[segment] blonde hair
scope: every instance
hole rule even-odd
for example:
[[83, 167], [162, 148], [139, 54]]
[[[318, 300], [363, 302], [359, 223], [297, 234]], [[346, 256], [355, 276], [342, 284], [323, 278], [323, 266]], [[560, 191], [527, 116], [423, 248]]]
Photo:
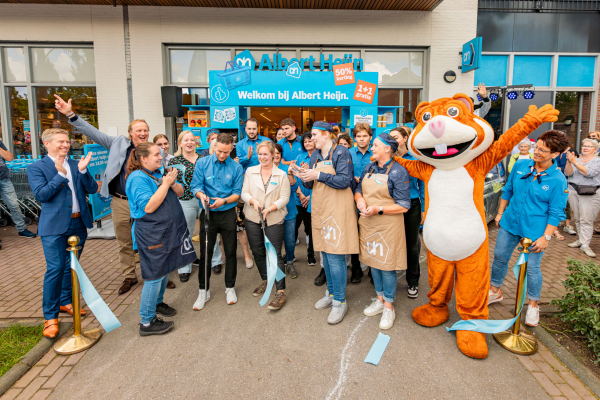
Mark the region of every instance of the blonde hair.
[[51, 142], [55, 135], [60, 134], [65, 134], [69, 137], [69, 132], [64, 129], [60, 128], [49, 128], [51, 129], [46, 129], [42, 134], [42, 142]]
[[[186, 131], [182, 131], [178, 136], [177, 142], [178, 146], [178, 150], [174, 153], [174, 157], [180, 156], [182, 154], [182, 150], [181, 143], [185, 135], [189, 133], [193, 135], [193, 132], [188, 130], [184, 130]], [[195, 134], [194, 136], [194, 141], [195, 139]]]
[[258, 144], [256, 152], [258, 153], [260, 148], [263, 147], [267, 147], [271, 154], [274, 155], [275, 151], [275, 147], [272, 141], [270, 140], [265, 140]]
[[134, 119], [128, 126], [129, 139], [131, 139], [131, 134], [133, 125], [134, 125], [141, 122], [145, 123], [148, 129], [149, 132], [150, 130], [148, 123], [143, 119]]

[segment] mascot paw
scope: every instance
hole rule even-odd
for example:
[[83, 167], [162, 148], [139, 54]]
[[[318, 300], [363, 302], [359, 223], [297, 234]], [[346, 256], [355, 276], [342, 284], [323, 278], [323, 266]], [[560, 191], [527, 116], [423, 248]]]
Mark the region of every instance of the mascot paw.
[[539, 120], [540, 123], [555, 122], [558, 120], [559, 111], [555, 109], [549, 104], [548, 104], [538, 109], [535, 105], [531, 105], [527, 114], [528, 115], [535, 118]]
[[434, 327], [439, 325], [449, 320], [449, 312], [448, 305], [445, 305], [437, 307], [430, 304], [432, 303], [428, 303], [413, 310], [412, 314], [414, 321], [420, 325], [428, 327]]
[[485, 334], [478, 332], [458, 330], [456, 332], [457, 344], [461, 352], [469, 357], [479, 359], [483, 359], [487, 357], [488, 353], [488, 349], [485, 337]]

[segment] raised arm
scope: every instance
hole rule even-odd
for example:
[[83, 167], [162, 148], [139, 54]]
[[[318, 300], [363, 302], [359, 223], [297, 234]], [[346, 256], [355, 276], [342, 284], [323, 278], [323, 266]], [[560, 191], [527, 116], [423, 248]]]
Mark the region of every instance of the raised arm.
[[434, 167], [421, 161], [415, 160], [407, 160], [401, 157], [394, 157], [397, 162], [401, 165], [408, 171], [409, 175], [422, 181], [428, 180], [432, 173], [434, 169]]

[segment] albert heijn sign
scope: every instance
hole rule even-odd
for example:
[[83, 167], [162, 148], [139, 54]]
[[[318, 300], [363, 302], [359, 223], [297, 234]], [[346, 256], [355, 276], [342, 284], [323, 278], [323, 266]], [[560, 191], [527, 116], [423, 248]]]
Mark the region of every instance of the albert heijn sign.
[[[234, 58], [234, 63], [239, 67], [250, 67], [257, 70], [282, 71], [286, 71], [291, 64], [298, 64], [302, 69], [307, 68], [311, 71], [317, 70], [315, 63], [318, 60], [311, 55], [306, 58], [294, 58], [288, 59], [277, 53], [270, 54], [266, 53], [261, 55], [261, 59], [258, 64], [249, 50], [245, 50]], [[364, 62], [362, 58], [353, 58], [351, 53], [343, 55], [343, 58], [336, 58], [331, 54], [321, 54], [319, 58], [319, 71], [334, 70], [334, 66], [345, 64], [351, 64], [354, 71], [364, 71]]]

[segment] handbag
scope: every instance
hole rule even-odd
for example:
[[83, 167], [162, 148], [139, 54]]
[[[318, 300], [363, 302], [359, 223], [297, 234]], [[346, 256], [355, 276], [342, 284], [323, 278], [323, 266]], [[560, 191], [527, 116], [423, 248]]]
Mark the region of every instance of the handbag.
[[599, 187], [600, 186], [586, 185], [578, 185], [573, 183], [569, 183], [576, 191], [579, 195], [595, 195]]

